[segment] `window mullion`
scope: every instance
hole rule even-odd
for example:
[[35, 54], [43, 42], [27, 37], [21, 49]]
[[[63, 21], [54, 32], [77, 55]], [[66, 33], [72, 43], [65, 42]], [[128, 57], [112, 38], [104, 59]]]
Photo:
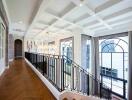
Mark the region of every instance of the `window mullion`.
[[[112, 76], [112, 51], [111, 53], [111, 78]], [[111, 79], [111, 91], [112, 89], [112, 77]]]

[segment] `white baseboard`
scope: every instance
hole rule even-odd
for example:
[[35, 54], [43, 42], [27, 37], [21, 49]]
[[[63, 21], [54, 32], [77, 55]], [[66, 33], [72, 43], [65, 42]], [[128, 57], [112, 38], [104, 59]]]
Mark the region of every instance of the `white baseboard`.
[[9, 65], [5, 67], [5, 69], [9, 69]]
[[9, 59], [9, 62], [11, 62], [15, 59]]
[[56, 98], [58, 100], [59, 100], [61, 94], [48, 80], [35, 68], [25, 57], [25, 61], [28, 63], [31, 68], [37, 75], [47, 87]]
[[5, 68], [3, 68], [0, 72], [0, 77], [2, 75], [5, 70]]

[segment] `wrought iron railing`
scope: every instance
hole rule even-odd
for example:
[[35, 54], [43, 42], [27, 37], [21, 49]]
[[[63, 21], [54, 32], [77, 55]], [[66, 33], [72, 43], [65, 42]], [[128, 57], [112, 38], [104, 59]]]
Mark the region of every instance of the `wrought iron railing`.
[[92, 95], [109, 100], [111, 99], [111, 91], [107, 86], [103, 84], [92, 75], [90, 74], [85, 70], [73, 61], [67, 57], [65, 56], [56, 55], [42, 54], [38, 54], [25, 52], [25, 56], [27, 60], [28, 60], [35, 66], [37, 70], [41, 72], [45, 78], [46, 77], [58, 90], [58, 91], [62, 91], [67, 90], [74, 91], [88, 95]]
[[[110, 86], [111, 89], [111, 84], [113, 88], [114, 87], [116, 87], [112, 89], [114, 90], [111, 90], [111, 93], [125, 100], [127, 100], [127, 89], [126, 88], [127, 84], [127, 80], [119, 78], [104, 74], [101, 73], [101, 83], [106, 83], [105, 81], [103, 80], [107, 80], [108, 81], [107, 84]], [[111, 81], [112, 79], [113, 83], [110, 82], [109, 84], [110, 79]], [[113, 82], [118, 82], [116, 83]], [[118, 83], [118, 84], [117, 85], [117, 83]], [[120, 85], [122, 86], [119, 86]]]

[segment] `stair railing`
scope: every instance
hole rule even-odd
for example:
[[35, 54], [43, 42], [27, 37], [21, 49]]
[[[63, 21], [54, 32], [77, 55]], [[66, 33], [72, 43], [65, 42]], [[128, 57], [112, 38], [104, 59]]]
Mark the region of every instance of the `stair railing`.
[[111, 99], [111, 91], [105, 84], [101, 83], [101, 81], [96, 78], [91, 74], [89, 73], [84, 69], [74, 62], [74, 61], [63, 55], [56, 55], [44, 54], [40, 54], [25, 52], [25, 57], [35, 66], [37, 70], [43, 74], [43, 76], [47, 78], [60, 92], [66, 90], [75, 91], [79, 93], [83, 93], [85, 95], [92, 95], [109, 100]]

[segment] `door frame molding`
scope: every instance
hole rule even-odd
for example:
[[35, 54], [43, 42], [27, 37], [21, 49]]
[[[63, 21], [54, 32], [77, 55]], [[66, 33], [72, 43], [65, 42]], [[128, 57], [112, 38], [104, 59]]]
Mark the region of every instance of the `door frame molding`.
[[65, 41], [72, 40], [72, 59], [74, 62], [74, 37], [72, 36], [73, 37], [63, 38], [65, 39], [60, 39], [60, 43], [58, 44], [60, 44], [59, 49], [59, 55], [61, 55], [61, 42]]
[[[17, 58], [23, 57], [23, 41], [20, 39], [15, 39], [14, 42], [14, 58]], [[22, 41], [21, 42], [21, 48], [22, 46], [21, 50], [22, 48], [21, 53], [22, 51], [21, 56], [18, 56], [16, 57], [16, 49], [15, 42], [18, 40]]]

